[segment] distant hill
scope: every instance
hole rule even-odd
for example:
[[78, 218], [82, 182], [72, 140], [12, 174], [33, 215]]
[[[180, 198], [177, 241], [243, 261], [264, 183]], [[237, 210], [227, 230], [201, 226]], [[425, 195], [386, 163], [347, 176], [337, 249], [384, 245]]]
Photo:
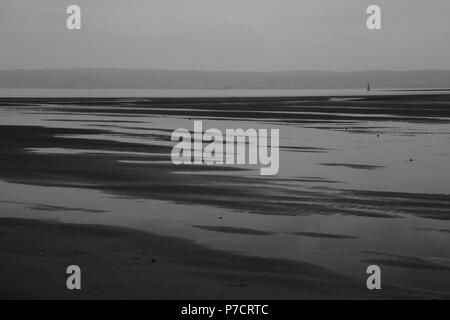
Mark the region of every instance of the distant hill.
[[8, 70], [0, 71], [0, 87], [7, 88], [66, 88], [83, 89], [90, 88], [97, 89], [110, 88], [133, 89], [286, 89], [332, 89], [365, 88], [369, 82], [373, 88], [420, 88], [429, 87], [450, 88], [450, 71], [438, 70], [394, 71], [369, 71], [347, 72], [317, 71], [248, 72], [202, 71], [185, 71], [122, 69], [46, 69], [44, 70]]

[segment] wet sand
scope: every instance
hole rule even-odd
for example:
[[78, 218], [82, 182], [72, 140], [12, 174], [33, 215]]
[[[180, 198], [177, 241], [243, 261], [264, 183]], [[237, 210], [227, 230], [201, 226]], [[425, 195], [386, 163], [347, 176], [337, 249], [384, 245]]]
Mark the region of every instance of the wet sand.
[[[175, 165], [170, 162], [171, 147], [154, 144], [143, 144], [95, 138], [95, 135], [110, 133], [106, 130], [32, 126], [2, 125], [0, 129], [0, 177], [8, 182], [66, 187], [93, 188], [118, 195], [214, 206], [261, 214], [296, 215], [308, 214], [312, 211], [321, 214], [334, 214], [338, 213], [351, 215], [389, 218], [399, 217], [401, 213], [450, 221], [450, 195], [440, 194], [418, 194], [413, 193], [348, 190], [335, 190], [331, 191], [312, 189], [299, 189], [279, 190], [281, 181], [275, 179], [259, 177], [242, 177], [238, 175], [202, 175], [202, 171], [245, 171], [245, 168]], [[53, 154], [30, 152], [34, 148], [59, 148], [88, 150], [90, 153], [66, 154]], [[361, 164], [344, 164], [353, 168], [361, 168]], [[176, 173], [181, 171], [189, 171], [189, 177]], [[79, 136], [94, 135], [88, 139]], [[133, 155], [140, 152], [148, 154], [144, 155]], [[156, 162], [163, 159], [167, 162]], [[131, 164], [124, 161], [133, 161]]]
[[[102, 226], [65, 224], [55, 222], [8, 218], [0, 218], [0, 242], [2, 283], [0, 287], [0, 299], [276, 299], [330, 299], [445, 298], [438, 295], [388, 286], [381, 292], [368, 292], [363, 281], [359, 281], [333, 273], [321, 267], [305, 263], [296, 263], [284, 260], [266, 259], [221, 252], [175, 238], [164, 237], [126, 229]], [[67, 265], [79, 265], [82, 272], [82, 291], [68, 291], [65, 286]]]
[[[159, 118], [241, 120], [277, 125], [300, 126], [348, 134], [366, 134], [376, 139], [388, 133], [389, 128], [365, 126], [367, 122], [380, 121], [445, 125], [450, 122], [450, 95], [405, 95], [338, 98], [327, 97], [251, 98], [180, 98], [174, 99], [106, 98], [0, 99], [0, 107], [22, 113], [27, 117], [44, 115], [50, 117], [36, 123], [0, 124], [0, 179], [5, 182], [35, 186], [88, 189], [99, 191], [116, 197], [155, 200], [191, 206], [203, 206], [258, 216], [300, 217], [313, 216], [347, 216], [371, 220], [426, 219], [433, 222], [442, 222], [443, 228], [420, 226], [410, 229], [426, 234], [440, 234], [447, 236], [446, 232], [424, 232], [424, 230], [449, 230], [444, 223], [450, 221], [450, 195], [446, 193], [368, 190], [353, 188], [340, 188], [339, 184], [346, 184], [334, 177], [296, 176], [267, 178], [243, 175], [249, 170], [235, 167], [175, 166], [170, 162], [171, 146], [166, 144], [171, 130], [156, 123], [152, 128], [145, 127], [145, 118], [157, 122]], [[242, 299], [353, 298], [444, 298], [446, 293], [431, 293], [426, 290], [401, 289], [387, 286], [380, 294], [367, 292], [364, 279], [345, 277], [315, 264], [246, 256], [215, 250], [185, 240], [118, 228], [1, 218], [0, 223], [0, 267], [8, 282], [6, 286], [0, 286], [0, 296], [8, 298], [209, 298]], [[258, 225], [247, 227], [230, 226], [226, 216], [212, 224], [189, 223], [191, 227], [204, 232], [262, 238], [286, 234], [301, 239], [347, 243], [365, 238], [359, 233], [325, 232], [321, 230], [260, 230]], [[400, 268], [439, 271], [446, 277], [447, 267], [412, 256], [370, 253], [362, 262]], [[60, 285], [65, 283], [64, 265], [75, 264], [74, 257], [90, 271], [86, 273], [86, 290], [76, 294], [68, 292]], [[351, 170], [359, 174], [378, 172], [390, 167], [369, 159], [363, 159], [370, 163], [334, 161], [317, 163], [325, 169]], [[16, 205], [43, 212], [83, 212], [87, 214], [100, 214], [107, 211], [85, 207], [82, 203], [72, 207], [29, 202]], [[306, 144], [280, 147], [286, 152], [326, 155], [335, 149]], [[44, 150], [74, 150], [74, 153], [48, 152]], [[126, 133], [116, 131], [129, 129], [128, 124], [138, 124]], [[414, 163], [414, 158], [406, 157], [404, 163]], [[145, 140], [145, 144], [133, 141], [136, 137]], [[96, 119], [73, 119], [88, 116]]]

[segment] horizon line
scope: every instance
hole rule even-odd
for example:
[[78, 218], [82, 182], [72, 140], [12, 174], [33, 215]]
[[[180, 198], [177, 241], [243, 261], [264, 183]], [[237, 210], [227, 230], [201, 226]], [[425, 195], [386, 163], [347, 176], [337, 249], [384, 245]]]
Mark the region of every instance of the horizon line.
[[73, 68], [30, 68], [0, 69], [0, 72], [25, 71], [62, 71], [81, 70], [79, 71], [88, 70], [114, 70], [121, 71], [119, 70], [136, 71], [154, 71], [177, 72], [202, 72], [207, 73], [211, 72], [234, 73], [280, 73], [309, 72], [350, 73], [373, 72], [422, 72], [426, 71], [443, 72], [450, 72], [450, 69], [432, 69], [434, 68], [426, 69], [405, 69], [401, 70], [389, 69], [370, 69], [348, 70], [334, 70], [308, 69], [302, 70], [298, 69], [290, 70], [218, 70], [192, 69], [177, 69], [155, 68], [135, 68], [113, 67], [75, 67]]

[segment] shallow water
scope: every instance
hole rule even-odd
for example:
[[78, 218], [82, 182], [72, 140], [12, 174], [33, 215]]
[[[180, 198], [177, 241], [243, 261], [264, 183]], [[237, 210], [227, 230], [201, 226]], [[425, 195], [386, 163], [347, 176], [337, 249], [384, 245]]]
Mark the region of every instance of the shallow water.
[[[279, 206], [296, 207], [303, 213], [290, 215], [274, 211], [256, 212], [242, 208], [210, 205], [193, 202], [189, 204], [171, 200], [166, 201], [140, 196], [124, 196], [102, 190], [22, 184], [3, 181], [0, 185], [0, 215], [7, 216], [62, 220], [66, 222], [103, 224], [123, 226], [190, 239], [217, 249], [242, 252], [246, 254], [290, 259], [317, 263], [340, 273], [362, 278], [366, 276], [365, 269], [371, 262], [365, 260], [383, 258], [383, 281], [415, 287], [450, 292], [450, 250], [448, 250], [450, 223], [448, 217], [449, 191], [450, 127], [446, 122], [433, 121], [424, 116], [416, 122], [384, 120], [382, 115], [370, 117], [355, 108], [354, 114], [346, 114], [346, 121], [286, 122], [277, 118], [251, 119], [228, 119], [208, 111], [203, 123], [203, 128], [280, 128], [280, 171], [278, 175], [267, 180], [270, 190], [286, 197], [278, 201]], [[107, 129], [107, 133], [83, 135], [67, 134], [60, 137], [135, 143], [144, 146], [174, 146], [168, 139], [171, 130], [178, 128], [193, 129], [193, 118], [180, 114], [128, 114], [111, 107], [111, 113], [98, 113], [96, 105], [89, 106], [93, 112], [79, 112], [72, 110], [75, 105], [41, 104], [37, 106], [0, 106], [0, 125], [30, 125], [57, 128]], [[57, 147], [41, 148], [29, 143], [26, 153], [48, 155], [115, 154], [123, 166], [148, 165], [149, 171], [155, 164], [170, 163], [159, 159], [142, 161], [127, 160], [125, 156], [165, 156], [158, 152], [119, 151]], [[257, 193], [261, 190], [257, 167], [249, 171], [216, 171], [214, 166], [204, 172], [194, 172], [185, 167], [173, 170], [172, 174], [185, 177], [187, 184], [199, 176], [248, 178], [248, 183], [241, 179], [235, 188], [247, 188]], [[133, 107], [134, 100], [130, 100], [126, 110], [155, 110], [164, 113], [164, 106]], [[264, 231], [264, 235], [249, 233], [246, 229]], [[421, 259], [419, 263], [411, 263], [410, 257]], [[434, 211], [432, 216], [427, 215], [428, 205]], [[385, 261], [402, 262], [395, 267]], [[208, 231], [194, 226], [210, 226]], [[431, 199], [417, 197], [432, 194]], [[352, 119], [361, 115], [367, 119]]]

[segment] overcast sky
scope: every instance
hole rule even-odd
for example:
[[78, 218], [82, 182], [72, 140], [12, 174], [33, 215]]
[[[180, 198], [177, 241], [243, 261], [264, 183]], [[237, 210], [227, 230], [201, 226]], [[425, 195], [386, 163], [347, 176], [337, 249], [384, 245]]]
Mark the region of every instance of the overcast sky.
[[[104, 67], [221, 70], [319, 70], [412, 69], [450, 69], [450, 0], [373, 0], [128, 0], [0, 0], [0, 69]], [[66, 7], [71, 4], [78, 4], [82, 9], [82, 31], [70, 31], [66, 29]], [[382, 9], [382, 31], [369, 31], [366, 27], [366, 8], [371, 4], [379, 4]]]

